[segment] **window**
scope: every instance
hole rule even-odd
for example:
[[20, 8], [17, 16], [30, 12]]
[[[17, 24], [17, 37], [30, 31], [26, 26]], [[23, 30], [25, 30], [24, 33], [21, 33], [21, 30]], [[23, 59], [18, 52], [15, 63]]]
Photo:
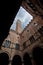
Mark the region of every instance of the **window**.
[[18, 36], [17, 38], [19, 38]]
[[32, 44], [35, 40], [34, 36], [32, 35], [29, 39]]
[[29, 30], [26, 31], [29, 32]]
[[9, 48], [11, 43], [11, 41], [7, 40], [6, 40], [4, 44], [5, 47]]
[[27, 30], [27, 37], [28, 39], [31, 35], [31, 34], [30, 30]]
[[16, 43], [15, 45], [15, 49], [18, 50], [20, 49], [20, 45]]
[[39, 24], [35, 23], [33, 24], [36, 26]]
[[34, 21], [34, 25], [37, 30], [41, 27], [40, 24], [39, 24], [35, 22]]
[[38, 31], [42, 36], [43, 34], [43, 26], [41, 28], [40, 27]]
[[23, 47], [25, 50], [26, 46], [26, 42], [23, 43]]
[[40, 35], [37, 31], [34, 35], [35, 40], [39, 38], [40, 36]]

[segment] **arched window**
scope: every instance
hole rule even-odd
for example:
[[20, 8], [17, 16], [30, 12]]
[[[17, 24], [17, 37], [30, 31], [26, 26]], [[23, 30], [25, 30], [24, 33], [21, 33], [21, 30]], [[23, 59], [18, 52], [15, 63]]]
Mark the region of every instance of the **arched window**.
[[9, 48], [11, 43], [11, 41], [7, 40], [5, 40], [4, 45], [5, 47]]

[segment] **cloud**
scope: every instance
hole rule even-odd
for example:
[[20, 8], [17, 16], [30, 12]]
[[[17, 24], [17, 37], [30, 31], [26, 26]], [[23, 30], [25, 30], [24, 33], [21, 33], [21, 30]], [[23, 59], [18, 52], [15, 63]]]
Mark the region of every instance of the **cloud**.
[[24, 29], [27, 24], [29, 24], [29, 22], [32, 21], [30, 20], [34, 18], [22, 7], [21, 6], [17, 14], [11, 27], [11, 29], [15, 30], [16, 28], [16, 23], [18, 19], [22, 22], [22, 28]]

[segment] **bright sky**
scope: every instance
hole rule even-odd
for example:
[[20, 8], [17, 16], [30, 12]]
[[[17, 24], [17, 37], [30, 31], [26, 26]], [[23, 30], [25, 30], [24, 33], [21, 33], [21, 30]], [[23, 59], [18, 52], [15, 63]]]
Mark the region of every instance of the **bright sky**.
[[28, 23], [29, 25], [29, 21], [30, 23], [33, 18], [33, 16], [32, 16], [22, 7], [21, 6], [16, 16], [12, 25], [11, 24], [11, 29], [15, 30], [16, 28], [16, 23], [18, 19], [22, 22], [22, 27], [24, 30], [25, 27], [25, 25], [26, 27]]

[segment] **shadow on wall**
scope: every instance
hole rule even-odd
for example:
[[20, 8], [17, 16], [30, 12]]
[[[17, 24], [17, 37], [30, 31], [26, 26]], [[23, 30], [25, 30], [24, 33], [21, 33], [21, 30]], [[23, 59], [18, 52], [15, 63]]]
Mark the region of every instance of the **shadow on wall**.
[[25, 53], [23, 57], [24, 63], [24, 65], [32, 65], [31, 59], [28, 53]]
[[43, 65], [43, 49], [39, 47], [37, 47], [33, 49], [33, 58], [36, 65]]

